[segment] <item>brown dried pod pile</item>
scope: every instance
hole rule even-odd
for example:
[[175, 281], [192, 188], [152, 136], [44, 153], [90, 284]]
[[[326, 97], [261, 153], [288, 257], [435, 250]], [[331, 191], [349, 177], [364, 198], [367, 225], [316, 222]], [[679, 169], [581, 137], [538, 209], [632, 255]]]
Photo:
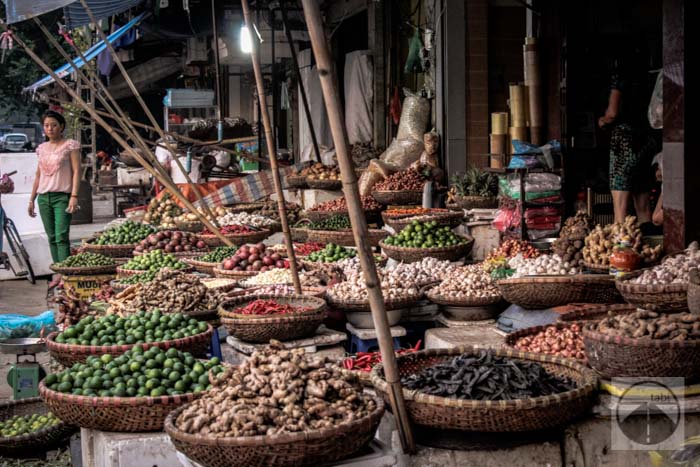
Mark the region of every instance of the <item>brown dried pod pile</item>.
[[683, 341], [700, 339], [700, 315], [689, 313], [666, 314], [644, 310], [639, 310], [635, 313], [609, 316], [596, 325], [596, 329], [601, 333], [614, 336], [622, 336], [635, 339], [644, 338]]

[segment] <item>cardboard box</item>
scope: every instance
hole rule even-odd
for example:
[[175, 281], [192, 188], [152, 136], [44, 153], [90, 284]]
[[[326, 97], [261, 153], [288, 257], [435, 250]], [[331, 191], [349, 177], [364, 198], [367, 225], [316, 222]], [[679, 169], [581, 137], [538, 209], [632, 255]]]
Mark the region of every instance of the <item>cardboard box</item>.
[[76, 291], [80, 298], [88, 298], [98, 291], [104, 283], [108, 283], [117, 276], [113, 274], [105, 274], [103, 275], [81, 276], [63, 276], [64, 282], [72, 286]]

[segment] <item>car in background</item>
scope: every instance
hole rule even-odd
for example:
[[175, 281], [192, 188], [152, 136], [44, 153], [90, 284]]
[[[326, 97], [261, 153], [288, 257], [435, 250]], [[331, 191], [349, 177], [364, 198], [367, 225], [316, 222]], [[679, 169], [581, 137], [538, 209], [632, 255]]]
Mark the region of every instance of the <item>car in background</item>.
[[28, 150], [32, 150], [32, 145], [27, 135], [22, 133], [9, 133], [4, 136], [0, 145], [0, 150], [7, 152], [20, 152]]

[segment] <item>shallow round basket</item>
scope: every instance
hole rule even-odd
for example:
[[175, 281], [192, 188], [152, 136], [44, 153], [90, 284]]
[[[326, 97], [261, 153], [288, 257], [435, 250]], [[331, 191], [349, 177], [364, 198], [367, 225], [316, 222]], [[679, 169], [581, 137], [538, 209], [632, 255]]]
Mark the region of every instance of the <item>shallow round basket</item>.
[[677, 341], [646, 338], [638, 339], [633, 339], [622, 336], [612, 336], [601, 333], [594, 329], [596, 323], [590, 323], [584, 327], [583, 334], [585, 349], [589, 364], [604, 378], [627, 377], [672, 377], [685, 378], [685, 384], [696, 382], [700, 377], [700, 340]]
[[495, 305], [503, 301], [503, 297], [499, 295], [488, 297], [470, 297], [462, 299], [457, 299], [440, 296], [436, 291], [436, 288], [432, 288], [425, 293], [427, 299], [436, 304], [445, 306], [468, 307], [477, 307]]
[[324, 180], [312, 179], [307, 177], [306, 182], [309, 188], [313, 189], [337, 191], [342, 189], [342, 180]]
[[[200, 281], [211, 291], [220, 292], [224, 293], [228, 292], [232, 290], [238, 286], [238, 282], [234, 279], [212, 278], [204, 278]], [[215, 287], [208, 287], [206, 282], [214, 281], [217, 280], [226, 280], [226, 283]]]
[[373, 412], [364, 417], [336, 425], [330, 428], [293, 433], [247, 437], [214, 438], [184, 433], [175, 426], [175, 421], [185, 407], [180, 408], [172, 412], [165, 421], [165, 429], [176, 449], [192, 460], [206, 467], [279, 467], [326, 464], [350, 457], [373, 439], [384, 412], [384, 404], [381, 399], [375, 398], [377, 406]]
[[646, 269], [642, 269], [626, 275], [621, 279], [615, 281], [617, 289], [621, 294], [625, 301], [640, 308], [660, 312], [683, 312], [688, 310], [688, 283], [660, 285], [648, 285], [631, 283], [631, 280], [641, 275]]
[[631, 313], [638, 309], [634, 306], [629, 304], [608, 304], [604, 305], [584, 305], [578, 306], [573, 310], [559, 316], [558, 321], [566, 322], [575, 321], [599, 321], [611, 315]]
[[290, 233], [291, 237], [294, 242], [302, 243], [307, 242], [309, 229], [296, 227], [290, 227]]
[[[336, 309], [355, 312], [367, 312], [371, 311], [369, 300], [345, 300], [334, 296], [331, 287], [326, 292], [325, 298], [329, 305]], [[399, 299], [385, 300], [385, 310], [392, 310], [410, 307], [420, 300], [424, 294], [420, 293], [417, 293], [419, 294], [403, 297]]]
[[440, 260], [455, 261], [466, 256], [470, 253], [474, 243], [474, 239], [466, 236], [459, 236], [466, 240], [466, 242], [456, 245], [445, 247], [423, 248], [403, 247], [388, 245], [382, 241], [379, 245], [387, 256], [398, 261], [408, 263], [417, 262], [426, 257], [432, 257]]
[[[118, 279], [124, 278], [135, 275], [141, 274], [147, 272], [146, 270], [135, 270], [127, 269], [122, 266], [116, 267], [116, 270]], [[194, 269], [190, 266], [177, 270], [186, 273], [192, 272]]]
[[[27, 434], [11, 437], [0, 437], [0, 457], [26, 456], [30, 454], [36, 455], [56, 448], [66, 443], [72, 434], [77, 431], [77, 427], [61, 422], [56, 425]], [[8, 420], [15, 416], [28, 416], [36, 414], [45, 415], [50, 411], [39, 396], [20, 400], [8, 400], [0, 402], [0, 423]]]
[[210, 325], [206, 331], [187, 337], [165, 341], [140, 344], [108, 345], [103, 346], [81, 345], [66, 344], [56, 342], [55, 339], [58, 333], [53, 331], [46, 339], [47, 347], [50, 354], [53, 358], [64, 366], [69, 367], [78, 362], [85, 363], [90, 356], [99, 356], [107, 354], [111, 355], [115, 357], [121, 355], [132, 348], [138, 345], [145, 349], [152, 347], [157, 347], [163, 349], [175, 348], [181, 351], [188, 352], [199, 355], [206, 351], [209, 345], [213, 333], [213, 329]]
[[[195, 258], [203, 255], [209, 252], [208, 248], [205, 250], [190, 251], [172, 252], [167, 253], [179, 259], [183, 260], [186, 258]], [[151, 251], [145, 252], [135, 252], [134, 250], [133, 255], [135, 257], [140, 256], [146, 253], [148, 253]]]
[[210, 275], [214, 275], [214, 271], [215, 266], [220, 263], [212, 263], [198, 260], [195, 256], [195, 258], [189, 257], [191, 258], [182, 258], [182, 261], [192, 267], [196, 271], [200, 273]]
[[496, 209], [498, 206], [498, 201], [496, 197], [470, 196], [457, 196], [455, 199], [457, 206], [462, 209]]
[[[517, 343], [522, 337], [533, 336], [550, 327], [554, 327], [559, 330], [568, 328], [574, 324], [578, 324], [582, 328], [585, 324], [582, 322], [569, 321], [571, 322], [557, 322], [546, 325], [527, 327], [510, 333], [505, 336], [505, 345], [515, 351], [521, 351], [515, 347]], [[586, 364], [586, 358], [582, 359], [572, 358], [575, 360]], [[541, 354], [551, 355], [551, 354], [544, 352]]]
[[[248, 233], [234, 234], [225, 234], [223, 235], [235, 245], [242, 245], [248, 243], [257, 243], [262, 241], [272, 235], [272, 231], [268, 229], [261, 229], [261, 230]], [[198, 234], [197, 237], [210, 247], [224, 246], [224, 242], [215, 235], [207, 234]]]
[[308, 187], [305, 175], [294, 175], [286, 177], [287, 186], [292, 189], [295, 188], [300, 189], [304, 189]]
[[[344, 229], [336, 231], [314, 230], [309, 230], [307, 240], [308, 242], [331, 243], [347, 247], [355, 247], [355, 242], [352, 229]], [[371, 246], [378, 246], [384, 238], [389, 237], [389, 232], [382, 229], [368, 229], [368, 233], [367, 240]]]
[[111, 281], [110, 280], [110, 285], [115, 292], [118, 293], [122, 292], [131, 286], [136, 285], [134, 284], [122, 284], [116, 279]]
[[221, 278], [229, 278], [239, 280], [254, 276], [260, 273], [258, 271], [242, 271], [226, 270], [220, 267], [221, 263], [217, 263], [213, 270], [214, 277]]
[[458, 211], [464, 213], [464, 209], [460, 207], [457, 203], [449, 203], [449, 202], [445, 204], [446, 208], [452, 211]]
[[265, 202], [254, 202], [252, 203], [242, 203], [234, 204], [230, 206], [227, 206], [227, 211], [234, 213], [239, 213], [243, 212], [250, 213], [261, 209], [265, 206]]
[[98, 245], [94, 243], [94, 239], [86, 241], [82, 244], [82, 248], [87, 252], [95, 253], [114, 258], [131, 258], [134, 250], [138, 244], [110, 245]]
[[696, 269], [691, 269], [689, 276], [687, 295], [688, 307], [689, 311], [694, 314], [700, 314], [700, 272]]
[[103, 431], [118, 432], [144, 432], [161, 431], [166, 417], [171, 411], [180, 406], [199, 398], [204, 393], [153, 397], [91, 397], [62, 393], [48, 389], [42, 381], [39, 385], [39, 394], [51, 411], [64, 422], [84, 428], [90, 428]]
[[332, 217], [337, 216], [344, 216], [348, 217], [349, 215], [348, 211], [316, 211], [308, 210], [303, 212], [303, 216], [307, 218], [312, 222], [319, 222]]
[[423, 190], [411, 190], [389, 191], [372, 191], [372, 195], [380, 204], [387, 205], [413, 205], [422, 204], [423, 194]]
[[175, 219], [173, 222], [177, 227], [178, 230], [193, 233], [198, 233], [205, 229], [204, 223], [198, 220], [192, 221], [184, 221]]
[[570, 303], [612, 303], [620, 301], [614, 289], [614, 279], [610, 276], [588, 275], [554, 275], [552, 276], [529, 276], [499, 280], [497, 284], [504, 299], [510, 303], [520, 306], [526, 309], [544, 309], [564, 305]]
[[397, 232], [399, 232], [404, 228], [415, 220], [426, 222], [427, 221], [435, 221], [437, 225], [446, 226], [453, 228], [462, 223], [464, 216], [463, 211], [458, 212], [455, 211], [451, 212], [428, 214], [395, 218], [383, 216], [384, 222], [391, 227]]
[[[572, 421], [586, 414], [594, 403], [598, 382], [595, 373], [576, 361], [547, 355], [520, 352], [508, 349], [499, 349], [494, 352], [499, 356], [539, 363], [551, 374], [573, 380], [577, 385], [576, 389], [553, 395], [504, 401], [482, 401], [444, 398], [404, 389], [403, 393], [409, 417], [414, 424], [426, 427], [481, 432], [524, 432], [563, 427]], [[477, 355], [479, 349], [472, 347], [459, 347], [450, 349], [429, 349], [396, 357], [400, 377], [415, 374], [432, 365], [448, 361], [462, 353]], [[383, 365], [379, 364], [372, 370], [371, 379], [374, 388], [388, 401], [389, 386], [383, 376]]]
[[[247, 342], [266, 343], [273, 339], [282, 341], [299, 339], [313, 335], [325, 317], [326, 302], [322, 298], [300, 295], [279, 295], [255, 294], [255, 295], [235, 297], [224, 302], [219, 306], [219, 314], [222, 324], [230, 334], [236, 338]], [[235, 311], [258, 299], [273, 300], [281, 304], [287, 304], [297, 307], [310, 307], [308, 311], [286, 314], [261, 316], [238, 314]]]
[[112, 274], [116, 273], [117, 267], [116, 263], [111, 265], [84, 267], [67, 267], [57, 266], [56, 264], [52, 264], [48, 267], [53, 271], [58, 274], [70, 276], [73, 275], [89, 275]]
[[610, 270], [609, 266], [596, 265], [591, 263], [588, 263], [584, 261], [583, 264], [584, 268], [592, 274], [610, 274]]

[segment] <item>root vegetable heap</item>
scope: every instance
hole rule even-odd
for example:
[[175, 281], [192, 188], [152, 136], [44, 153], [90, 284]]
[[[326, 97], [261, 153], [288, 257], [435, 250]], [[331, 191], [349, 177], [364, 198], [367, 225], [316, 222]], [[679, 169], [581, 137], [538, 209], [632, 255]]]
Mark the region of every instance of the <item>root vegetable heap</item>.
[[392, 174], [384, 180], [376, 184], [373, 188], [374, 191], [400, 191], [405, 190], [418, 191], [422, 191], [426, 180], [424, 176], [417, 170], [413, 168], [409, 168], [409, 169]]
[[238, 368], [227, 368], [214, 382], [213, 390], [188, 406], [175, 420], [175, 425], [186, 433], [219, 438], [301, 432], [329, 428], [364, 417], [376, 410], [376, 402], [369, 396], [364, 394], [357, 377], [322, 359], [309, 356], [303, 349], [283, 350], [280, 343], [272, 341], [270, 348], [255, 353]]
[[584, 346], [581, 331], [581, 327], [577, 324], [573, 324], [563, 329], [559, 329], [555, 326], [549, 326], [536, 334], [520, 338], [515, 344], [516, 349], [528, 352], [542, 353], [581, 360], [585, 360]]
[[[326, 212], [331, 211], [333, 212], [338, 211], [348, 211], [347, 201], [345, 197], [341, 197], [333, 200], [318, 204], [309, 209], [311, 211], [322, 211]], [[375, 200], [371, 195], [361, 196], [362, 209], [365, 211], [376, 211], [381, 209], [382, 205]]]
[[700, 339], [700, 316], [690, 313], [682, 313], [666, 314], [643, 310], [639, 310], [634, 313], [610, 316], [597, 323], [596, 330], [607, 335], [628, 337], [634, 339], [657, 339], [681, 341]]
[[590, 217], [583, 212], [578, 212], [576, 215], [567, 219], [560, 233], [559, 238], [554, 241], [552, 245], [552, 251], [559, 256], [565, 261], [578, 266], [583, 259], [583, 250], [585, 238], [589, 234], [592, 227], [592, 221]]
[[623, 238], [630, 237], [632, 248], [640, 254], [645, 262], [655, 262], [661, 257], [662, 251], [662, 246], [651, 247], [642, 243], [642, 235], [635, 216], [626, 216], [624, 223], [609, 224], [604, 227], [597, 225], [585, 239], [582, 252], [584, 261], [590, 264], [602, 267], [609, 267], [609, 258], [618, 242]]
[[223, 261], [222, 266], [223, 270], [264, 272], [276, 268], [289, 268], [289, 260], [283, 259], [281, 255], [268, 248], [262, 242], [255, 245], [244, 245], [231, 257]]
[[208, 247], [203, 241], [199, 240], [195, 234], [189, 232], [173, 231], [162, 231], [150, 235], [140, 242], [133, 252], [138, 253], [146, 253], [155, 250], [162, 250], [167, 253], [180, 252], [194, 252], [207, 251]]

